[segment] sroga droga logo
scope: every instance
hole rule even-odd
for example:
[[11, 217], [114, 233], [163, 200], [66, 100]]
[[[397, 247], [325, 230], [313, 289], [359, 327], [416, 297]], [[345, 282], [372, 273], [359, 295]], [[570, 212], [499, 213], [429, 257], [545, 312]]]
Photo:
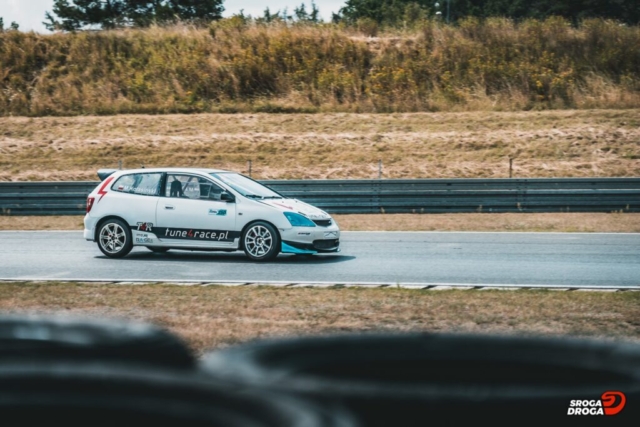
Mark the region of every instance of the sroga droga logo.
[[625, 407], [626, 399], [624, 393], [617, 391], [607, 391], [601, 395], [601, 399], [583, 400], [571, 400], [569, 404], [567, 415], [586, 415], [590, 416], [595, 415], [605, 415], [609, 416], [618, 414]]

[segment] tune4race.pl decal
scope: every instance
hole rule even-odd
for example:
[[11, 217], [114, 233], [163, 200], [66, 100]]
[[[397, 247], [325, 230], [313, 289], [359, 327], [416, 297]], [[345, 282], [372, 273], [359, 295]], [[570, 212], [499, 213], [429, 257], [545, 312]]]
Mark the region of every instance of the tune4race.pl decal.
[[161, 239], [179, 239], [203, 241], [224, 241], [228, 242], [232, 241], [236, 238], [240, 237], [240, 232], [235, 231], [221, 230], [186, 229], [180, 228], [162, 228], [156, 227], [155, 230], [156, 235]]
[[626, 397], [623, 392], [617, 391], [607, 391], [602, 394], [600, 399], [571, 400], [568, 408], [567, 415], [597, 415], [610, 416], [618, 414], [624, 407], [626, 403]]

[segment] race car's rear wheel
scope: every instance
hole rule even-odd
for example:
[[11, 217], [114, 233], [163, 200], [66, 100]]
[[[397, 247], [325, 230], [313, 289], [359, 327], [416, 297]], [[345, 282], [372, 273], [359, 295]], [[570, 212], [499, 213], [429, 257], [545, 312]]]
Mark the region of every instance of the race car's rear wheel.
[[275, 258], [278, 254], [280, 250], [280, 239], [277, 230], [271, 224], [260, 221], [250, 225], [245, 231], [242, 238], [243, 246], [245, 254], [251, 259], [257, 261], [266, 261]]
[[126, 256], [131, 250], [133, 245], [132, 240], [131, 233], [128, 226], [123, 221], [114, 218], [105, 221], [100, 225], [98, 237], [98, 248], [107, 256], [113, 258], [118, 258]]

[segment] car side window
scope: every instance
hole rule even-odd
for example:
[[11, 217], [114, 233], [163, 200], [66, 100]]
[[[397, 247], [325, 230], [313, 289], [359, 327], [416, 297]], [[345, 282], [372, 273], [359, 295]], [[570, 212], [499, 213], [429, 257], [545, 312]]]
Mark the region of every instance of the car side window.
[[204, 178], [190, 175], [173, 174], [168, 173], [165, 190], [165, 197], [197, 199], [202, 200], [221, 200], [220, 194], [225, 190], [214, 183]]
[[124, 175], [117, 179], [110, 189], [115, 191], [139, 195], [156, 196], [160, 195], [160, 186], [162, 175], [161, 173], [141, 173], [135, 174]]

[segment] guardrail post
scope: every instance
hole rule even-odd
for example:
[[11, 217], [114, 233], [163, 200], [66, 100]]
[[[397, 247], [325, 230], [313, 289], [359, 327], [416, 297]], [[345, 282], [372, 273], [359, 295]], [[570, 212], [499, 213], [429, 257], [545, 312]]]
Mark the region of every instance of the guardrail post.
[[252, 160], [248, 160], [248, 172], [250, 178], [252, 175]]
[[517, 189], [517, 193], [516, 197], [517, 199], [516, 206], [519, 212], [526, 212], [528, 208], [528, 179], [521, 179], [523, 180], [518, 179], [516, 187]]
[[382, 173], [382, 160], [380, 159], [378, 163], [378, 179], [381, 179]]

